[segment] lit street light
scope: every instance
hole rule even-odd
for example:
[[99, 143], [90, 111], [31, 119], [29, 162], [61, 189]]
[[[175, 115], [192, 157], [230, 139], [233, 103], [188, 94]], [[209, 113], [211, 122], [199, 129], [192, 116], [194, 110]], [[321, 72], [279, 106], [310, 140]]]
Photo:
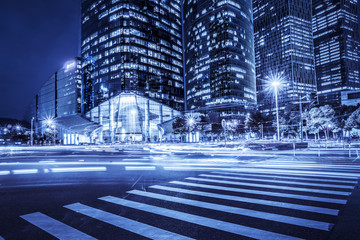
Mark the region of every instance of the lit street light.
[[[43, 121], [46, 125], [47, 128], [46, 128], [49, 133], [53, 136], [54, 140], [54, 145], [55, 143], [55, 123], [54, 118], [50, 117], [43, 120], [45, 121]], [[51, 144], [51, 141], [50, 142]]]
[[271, 83], [274, 88], [275, 98], [276, 110], [277, 126], [277, 140], [280, 141], [280, 137], [279, 122], [279, 118], [278, 101], [278, 88], [280, 85], [280, 81], [276, 80], [275, 80]]
[[277, 140], [281, 141], [280, 140], [279, 118], [279, 114], [278, 97], [278, 91], [281, 90], [284, 85], [284, 77], [282, 72], [271, 72], [269, 76], [266, 77], [267, 81], [267, 89], [270, 91], [274, 91], [275, 99], [276, 110], [277, 126]]
[[189, 133], [189, 137], [191, 142], [195, 141], [195, 139], [193, 139], [193, 130], [194, 132], [196, 125], [195, 127], [196, 123], [196, 117], [193, 115], [186, 115], [186, 123], [188, 127]]

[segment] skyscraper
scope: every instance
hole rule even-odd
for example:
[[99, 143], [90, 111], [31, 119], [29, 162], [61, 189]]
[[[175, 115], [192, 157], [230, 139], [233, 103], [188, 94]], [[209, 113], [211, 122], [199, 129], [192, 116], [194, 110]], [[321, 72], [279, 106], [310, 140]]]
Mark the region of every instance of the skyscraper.
[[55, 119], [60, 119], [77, 115], [81, 113], [81, 100], [82, 96], [81, 71], [81, 59], [77, 57], [67, 62], [57, 71], [43, 84], [38, 93], [34, 98], [30, 106], [28, 118], [30, 122], [33, 117], [34, 119], [34, 125], [37, 133], [38, 132], [44, 133], [47, 129], [47, 121]]
[[359, 20], [359, 5], [358, 1], [348, 0], [341, 1], [329, 0], [313, 0], [313, 23], [314, 41], [316, 65], [317, 82], [319, 99], [320, 103], [337, 105], [341, 105], [341, 91], [360, 89], [360, 55]]
[[84, 106], [85, 112], [114, 96], [120, 93], [132, 93], [150, 98], [178, 110], [183, 110], [184, 106], [183, 62], [182, 47], [181, 5], [179, 0], [81, 0], [82, 15], [81, 52], [83, 61], [84, 73], [84, 89], [85, 93]]
[[36, 96], [32, 115], [36, 121], [40, 121], [54, 118], [63, 117], [80, 113], [81, 109], [81, 62], [79, 58], [75, 58], [65, 63], [65, 65], [53, 74], [43, 85]]
[[185, 0], [183, 4], [184, 28], [185, 71], [187, 106], [187, 110], [194, 111], [215, 111], [220, 112], [222, 116], [227, 116], [240, 115], [245, 113], [247, 108], [254, 106], [256, 103], [256, 92], [253, 38], [252, 11], [252, 5], [250, 0], [241, 1], [237, 0], [231, 1], [207, 0]]
[[315, 71], [313, 47], [312, 26], [311, 19], [312, 15], [311, 10], [311, 0], [253, 0], [254, 16], [255, 61], [256, 65], [256, 73], [259, 108], [264, 111], [268, 111], [273, 107], [273, 97], [266, 90], [270, 75], [281, 75], [284, 80], [283, 91], [279, 92], [279, 103], [281, 107], [298, 99], [308, 93], [316, 93]]

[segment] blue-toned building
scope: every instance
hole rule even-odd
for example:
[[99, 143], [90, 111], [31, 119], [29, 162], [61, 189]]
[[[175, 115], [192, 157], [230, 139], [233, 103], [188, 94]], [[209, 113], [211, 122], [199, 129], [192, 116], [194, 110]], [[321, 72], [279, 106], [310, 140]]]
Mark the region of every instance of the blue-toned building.
[[269, 92], [269, 75], [281, 76], [283, 79], [283, 87], [279, 94], [279, 104], [281, 109], [287, 104], [295, 101], [309, 93], [316, 93], [315, 65], [312, 28], [312, 0], [253, 0], [254, 16], [255, 61], [256, 67], [257, 90], [258, 96], [258, 105], [260, 110], [267, 112], [273, 109], [274, 105], [274, 100], [273, 93]]
[[65, 65], [57, 71], [43, 84], [38, 93], [34, 98], [30, 106], [29, 122], [33, 118], [35, 133], [43, 135], [50, 134], [51, 133], [57, 140], [71, 138], [72, 143], [75, 143], [77, 138], [74, 136], [79, 133], [70, 129], [70, 127], [75, 127], [75, 123], [73, 121], [71, 125], [63, 123], [65, 119], [80, 118], [81, 113], [82, 89], [82, 67], [80, 58], [75, 58], [63, 64]]
[[183, 52], [182, 45], [181, 0], [81, 0], [81, 13], [81, 49], [83, 72], [83, 83], [84, 95], [82, 105], [82, 113], [90, 120], [102, 126], [91, 134], [92, 142], [157, 141], [162, 137], [162, 132], [158, 125], [180, 115], [184, 108]]
[[35, 98], [32, 105], [34, 107], [31, 115], [35, 117], [35, 121], [39, 122], [48, 119], [52, 119], [81, 113], [82, 80], [81, 76], [82, 74], [80, 58], [75, 58], [63, 64], [65, 65], [57, 71], [43, 84]]
[[343, 104], [342, 97], [342, 92], [360, 89], [360, 48], [359, 25], [359, 5], [358, 1], [348, 0], [341, 1], [313, 0], [313, 26], [316, 67], [318, 94], [320, 104], [331, 104], [337, 106]]
[[184, 110], [183, 56], [182, 47], [181, 4], [179, 0], [81, 0], [81, 7], [82, 11], [81, 18], [81, 55], [83, 60], [84, 76], [84, 102], [83, 111], [86, 113], [103, 102], [121, 93], [132, 93], [149, 98], [178, 110]]
[[256, 102], [256, 90], [254, 57], [253, 24], [252, 5], [251, 0], [245, 0], [241, 1], [237, 0], [226, 1], [222, 0], [185, 0], [183, 3], [183, 16], [185, 68], [187, 111], [197, 111], [204, 112], [213, 111], [220, 112], [221, 116], [226, 118], [238, 115], [243, 115], [250, 109], [254, 109]]

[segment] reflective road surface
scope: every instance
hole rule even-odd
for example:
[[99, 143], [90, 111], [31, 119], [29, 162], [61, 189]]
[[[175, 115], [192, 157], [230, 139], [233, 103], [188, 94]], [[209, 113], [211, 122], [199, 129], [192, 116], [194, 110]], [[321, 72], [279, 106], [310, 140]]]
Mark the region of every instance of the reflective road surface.
[[323, 151], [323, 156], [319, 156], [318, 152], [306, 150], [297, 152], [295, 156], [293, 152], [262, 151], [256, 152], [236, 147], [230, 148], [214, 145], [120, 145], [116, 146], [44, 147], [4, 148], [0, 149], [0, 222], [0, 239], [205, 239], [360, 239], [360, 195], [359, 187], [360, 165], [356, 155], [350, 158], [345, 153]]

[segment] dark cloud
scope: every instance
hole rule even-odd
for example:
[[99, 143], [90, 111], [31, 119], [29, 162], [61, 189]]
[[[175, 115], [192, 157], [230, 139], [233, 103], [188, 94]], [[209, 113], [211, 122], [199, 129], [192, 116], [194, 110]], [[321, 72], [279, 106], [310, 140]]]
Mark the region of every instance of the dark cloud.
[[0, 6], [0, 99], [0, 117], [22, 118], [32, 98], [47, 79], [68, 60], [79, 55], [80, 27], [80, 5], [79, 0], [53, 0], [49, 1], [39, 0], [19, 0], [15, 1], [1, 1]]

